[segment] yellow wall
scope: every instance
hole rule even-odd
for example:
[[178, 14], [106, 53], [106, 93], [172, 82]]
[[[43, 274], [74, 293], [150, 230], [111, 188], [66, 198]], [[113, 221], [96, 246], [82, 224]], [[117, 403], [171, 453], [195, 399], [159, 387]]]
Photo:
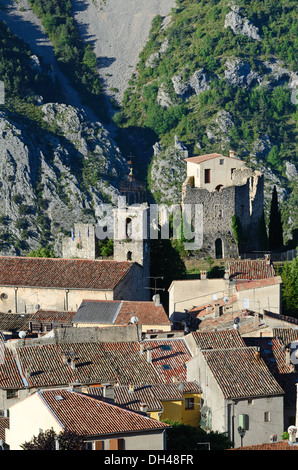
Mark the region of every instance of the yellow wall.
[[198, 426], [200, 419], [200, 394], [185, 394], [183, 398], [194, 398], [194, 409], [190, 410], [185, 410], [185, 400], [173, 401], [163, 401], [162, 403], [164, 410], [161, 415], [161, 420], [169, 419], [171, 421], [176, 421], [180, 423], [194, 426]]

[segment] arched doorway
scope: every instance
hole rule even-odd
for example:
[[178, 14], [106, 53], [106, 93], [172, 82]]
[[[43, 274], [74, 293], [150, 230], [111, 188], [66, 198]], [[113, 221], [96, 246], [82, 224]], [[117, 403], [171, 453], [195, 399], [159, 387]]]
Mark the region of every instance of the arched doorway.
[[223, 257], [223, 244], [221, 239], [219, 238], [215, 240], [215, 258], [218, 259], [224, 258]]

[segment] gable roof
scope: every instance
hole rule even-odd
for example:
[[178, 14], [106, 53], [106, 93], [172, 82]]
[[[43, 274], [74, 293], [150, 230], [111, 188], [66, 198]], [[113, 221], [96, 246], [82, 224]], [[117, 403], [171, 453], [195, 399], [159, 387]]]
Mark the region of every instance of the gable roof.
[[[140, 411], [140, 407], [141, 403], [145, 403], [148, 407], [148, 411], [163, 411], [162, 401], [172, 401], [176, 400], [180, 401], [184, 399], [184, 394], [191, 393], [196, 393], [200, 394], [201, 390], [199, 386], [196, 382], [179, 382], [175, 383], [170, 383], [166, 384], [162, 383], [158, 384], [142, 384], [135, 386], [130, 390], [129, 386], [116, 386], [114, 389], [114, 396], [115, 404], [117, 404], [136, 411]], [[87, 394], [103, 397], [102, 387], [90, 387]], [[178, 386], [183, 385], [183, 390], [182, 392]]]
[[228, 263], [229, 274], [231, 279], [257, 280], [271, 278], [275, 276], [275, 271], [272, 264], [267, 262], [266, 260], [236, 260]]
[[270, 372], [263, 359], [257, 355], [254, 347], [244, 347], [242, 348], [205, 350], [201, 352], [215, 379], [222, 392], [224, 399], [237, 399], [251, 397], [279, 395], [284, 395], [284, 391]]
[[212, 154], [208, 154], [197, 156], [186, 158], [185, 161], [188, 162], [192, 163], [199, 164], [205, 161], [218, 158], [227, 158], [240, 161], [239, 160], [239, 158], [227, 156], [225, 156], [221, 154], [215, 153], [210, 153]]
[[227, 331], [209, 331], [203, 332], [199, 331], [193, 332], [190, 334], [195, 341], [197, 347], [201, 349], [210, 349], [241, 347], [245, 347], [246, 345], [243, 339], [237, 330], [229, 330]]
[[[64, 429], [78, 434], [84, 436], [109, 435], [121, 433], [139, 432], [161, 430], [169, 427], [169, 425], [143, 415], [100, 400], [82, 393], [63, 389], [54, 390], [42, 390], [37, 393], [50, 412], [57, 418]], [[57, 395], [62, 398], [56, 400]]]
[[57, 288], [89, 289], [100, 290], [110, 290], [114, 289], [130, 270], [134, 263], [130, 262], [123, 262], [100, 260], [67, 259], [57, 258], [40, 258], [18, 257], [0, 257], [0, 285], [5, 286], [17, 286], [34, 287]]
[[83, 323], [108, 324], [126, 325], [130, 322], [132, 317], [136, 315], [139, 324], [147, 324], [170, 325], [169, 319], [162, 305], [155, 305], [155, 302], [147, 301], [125, 301], [83, 300], [76, 314], [73, 319], [73, 323]]

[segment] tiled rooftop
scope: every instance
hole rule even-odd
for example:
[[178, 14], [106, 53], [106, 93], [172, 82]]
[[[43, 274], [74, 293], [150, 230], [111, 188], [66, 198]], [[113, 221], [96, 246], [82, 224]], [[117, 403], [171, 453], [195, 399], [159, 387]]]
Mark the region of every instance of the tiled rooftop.
[[263, 327], [262, 326], [259, 321], [255, 321], [254, 315], [245, 309], [240, 311], [233, 311], [225, 313], [215, 318], [208, 316], [200, 318], [199, 330], [203, 332], [212, 331], [217, 331], [217, 332], [226, 330], [230, 331], [234, 330], [234, 322], [236, 318], [239, 318], [239, 332], [242, 334], [250, 332]]
[[286, 441], [280, 441], [278, 442], [261, 444], [257, 445], [245, 446], [239, 448], [227, 449], [230, 450], [244, 450], [255, 451], [259, 450], [263, 451], [270, 450], [279, 450], [277, 451], [286, 450], [298, 450], [298, 445], [291, 445], [288, 440], [284, 440]]
[[132, 317], [137, 316], [139, 325], [140, 324], [164, 325], [169, 326], [170, 322], [162, 305], [156, 307], [155, 302], [137, 301], [108, 301], [100, 300], [96, 301], [90, 300], [84, 300], [81, 304], [76, 314], [73, 319], [73, 322], [83, 323], [106, 324], [126, 325], [130, 322]]
[[202, 350], [211, 348], [212, 349], [226, 348], [227, 349], [235, 347], [235, 348], [244, 347], [246, 346], [244, 341], [239, 332], [235, 330], [229, 331], [206, 331], [202, 332], [200, 331], [192, 332], [191, 334], [194, 339], [196, 344], [198, 348]]
[[[87, 437], [87, 436], [108, 435], [131, 432], [139, 432], [161, 430], [168, 427], [169, 425], [140, 414], [80, 393], [61, 389], [57, 390], [44, 390], [37, 393], [48, 408], [60, 422], [65, 429]], [[62, 399], [56, 399], [58, 394]]]
[[272, 264], [269, 263], [265, 260], [236, 260], [228, 263], [228, 267], [230, 274], [231, 279], [255, 280], [266, 279], [271, 278], [275, 276], [275, 271]]
[[30, 321], [35, 322], [47, 322], [51, 323], [55, 322], [62, 323], [71, 323], [72, 320], [76, 312], [60, 311], [38, 310], [35, 314], [31, 315], [31, 317]]
[[23, 382], [15, 360], [11, 351], [4, 347], [4, 361], [0, 360], [0, 389], [19, 389], [23, 387]]
[[145, 350], [151, 349], [152, 363], [161, 380], [158, 382], [171, 383], [175, 378], [181, 381], [186, 381], [186, 364], [192, 357], [192, 356], [184, 340], [180, 339], [173, 339], [169, 340], [145, 340], [141, 343], [145, 346]]
[[[162, 384], [151, 384], [134, 386], [133, 390], [130, 390], [129, 386], [117, 386], [114, 388], [115, 394], [115, 404], [121, 405], [133, 410], [138, 411], [140, 410], [140, 404], [145, 403], [148, 407], [148, 411], [163, 411], [162, 401], [184, 400], [183, 393], [201, 393], [199, 385], [195, 382], [180, 382], [183, 386], [183, 392], [180, 391], [179, 387], [180, 383], [176, 383]], [[102, 387], [91, 387], [88, 392], [88, 394], [95, 395], [102, 397]]]
[[[108, 381], [115, 382], [119, 379], [120, 384], [138, 383], [155, 383], [164, 380], [159, 375], [155, 367], [147, 362], [145, 354], [140, 354], [140, 347], [138, 343], [80, 343], [68, 344], [52, 344], [17, 348], [17, 352], [23, 372], [26, 376], [29, 386], [34, 387], [43, 387], [65, 385], [76, 382], [95, 384]], [[65, 362], [66, 358], [73, 358], [76, 367], [72, 370], [71, 363]]]
[[32, 317], [32, 314], [16, 314], [0, 313], [0, 331], [18, 331], [27, 330], [29, 322]]
[[203, 162], [209, 160], [217, 158], [236, 158], [234, 157], [230, 157], [224, 156], [221, 154], [215, 153], [211, 153], [213, 154], [208, 154], [186, 158], [184, 161], [198, 164]]
[[103, 290], [109, 290], [114, 289], [130, 270], [134, 263], [128, 262], [107, 261], [52, 258], [7, 257], [0, 257], [0, 285], [5, 286], [25, 286], [38, 287], [61, 288], [70, 288]]
[[1, 438], [4, 443], [5, 441], [5, 430], [9, 428], [9, 418], [0, 417], [0, 440]]
[[244, 348], [222, 349], [204, 350], [202, 353], [210, 369], [222, 392], [225, 399], [229, 398], [232, 399], [247, 397], [281, 395], [285, 393], [270, 372], [264, 361], [261, 357], [257, 357], [255, 348], [249, 347]]

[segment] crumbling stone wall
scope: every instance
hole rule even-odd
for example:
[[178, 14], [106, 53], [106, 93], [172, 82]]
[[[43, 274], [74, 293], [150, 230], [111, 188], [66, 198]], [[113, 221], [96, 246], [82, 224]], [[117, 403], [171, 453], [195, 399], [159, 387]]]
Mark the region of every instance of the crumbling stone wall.
[[[240, 252], [259, 250], [259, 242], [258, 237], [259, 221], [262, 215], [263, 209], [263, 178], [262, 174], [251, 169], [246, 168], [243, 170], [236, 170], [234, 178], [235, 185], [223, 187], [218, 191], [209, 191], [204, 188], [197, 188], [193, 187], [192, 180], [188, 178], [184, 181], [182, 192], [182, 205], [189, 204], [193, 205], [198, 204], [203, 204], [203, 245], [201, 251], [202, 255], [209, 255], [214, 258], [218, 257], [229, 258], [237, 258]], [[240, 247], [237, 241], [232, 226], [232, 218], [234, 215], [240, 220], [243, 236], [243, 242]], [[216, 248], [216, 240], [221, 240], [222, 256]]]

